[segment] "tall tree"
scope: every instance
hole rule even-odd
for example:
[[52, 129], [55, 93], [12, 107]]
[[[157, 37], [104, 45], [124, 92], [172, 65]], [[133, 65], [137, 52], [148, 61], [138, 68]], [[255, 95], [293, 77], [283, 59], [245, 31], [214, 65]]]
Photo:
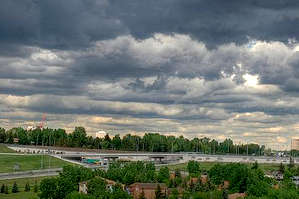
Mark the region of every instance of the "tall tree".
[[18, 190], [18, 186], [16, 182], [14, 182], [12, 189], [12, 193], [16, 193], [20, 190]]

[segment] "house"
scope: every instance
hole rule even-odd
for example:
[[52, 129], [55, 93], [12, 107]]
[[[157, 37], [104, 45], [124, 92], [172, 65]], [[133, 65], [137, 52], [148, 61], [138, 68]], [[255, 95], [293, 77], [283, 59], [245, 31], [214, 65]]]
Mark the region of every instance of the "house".
[[[80, 182], [79, 185], [79, 192], [82, 193], [87, 194], [88, 190], [88, 182], [90, 181], [82, 181], [84, 182]], [[97, 177], [103, 179], [106, 183], [106, 189], [111, 190], [112, 190], [113, 186], [115, 186], [117, 183], [115, 181], [109, 180], [101, 177]], [[124, 190], [124, 185], [121, 184], [121, 185]]]
[[193, 184], [197, 184], [199, 180], [197, 177], [193, 177], [189, 179], [191, 180], [188, 181], [188, 185]]
[[170, 179], [173, 179], [171, 180], [175, 179], [175, 173], [170, 173]]
[[296, 186], [299, 186], [299, 176], [295, 176], [291, 177], [291, 178], [293, 182]]
[[82, 181], [84, 182], [80, 182], [79, 185], [79, 193], [82, 193], [87, 194], [87, 185], [88, 181]]
[[269, 174], [264, 175], [267, 177], [276, 179], [278, 181], [282, 181], [283, 179], [283, 173], [282, 173], [279, 171], [274, 171]]
[[158, 185], [159, 185], [163, 194], [168, 195], [168, 189], [166, 185], [167, 184], [161, 183], [134, 183], [129, 186], [129, 191], [131, 195], [132, 195], [134, 199], [138, 199], [143, 191], [146, 199], [155, 199], [155, 193], [157, 189]]
[[206, 184], [208, 181], [208, 175], [201, 175], [200, 179], [202, 184]]
[[228, 189], [230, 184], [229, 181], [225, 180], [223, 183], [223, 187], [222, 188], [224, 189]]
[[229, 181], [225, 180], [223, 183], [218, 186], [218, 190], [228, 189], [230, 184]]
[[238, 199], [245, 198], [246, 197], [246, 193], [233, 193], [235, 194], [230, 194], [228, 195], [228, 199]]

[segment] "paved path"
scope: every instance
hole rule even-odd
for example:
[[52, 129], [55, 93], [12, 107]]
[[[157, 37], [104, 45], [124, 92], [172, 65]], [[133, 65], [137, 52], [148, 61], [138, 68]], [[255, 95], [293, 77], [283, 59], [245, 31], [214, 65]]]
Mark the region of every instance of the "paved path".
[[51, 176], [55, 176], [59, 175], [59, 172], [62, 171], [62, 168], [57, 168], [55, 169], [34, 170], [21, 172], [5, 173], [0, 173], [0, 180], [7, 180], [11, 179], [28, 178], [38, 177]]
[[31, 154], [17, 153], [0, 153], [0, 155], [10, 155], [21, 156], [25, 156], [32, 155], [30, 156], [35, 155], [44, 155], [42, 154]]

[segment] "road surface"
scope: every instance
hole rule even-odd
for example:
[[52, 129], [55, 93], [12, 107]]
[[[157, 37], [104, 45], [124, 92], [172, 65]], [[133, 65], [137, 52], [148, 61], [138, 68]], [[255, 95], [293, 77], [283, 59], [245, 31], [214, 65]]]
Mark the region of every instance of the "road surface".
[[46, 176], [55, 176], [59, 175], [59, 172], [62, 171], [62, 168], [56, 168], [58, 169], [53, 169], [35, 170], [21, 172], [5, 173], [0, 173], [0, 180], [18, 179], [23, 178], [43, 177]]

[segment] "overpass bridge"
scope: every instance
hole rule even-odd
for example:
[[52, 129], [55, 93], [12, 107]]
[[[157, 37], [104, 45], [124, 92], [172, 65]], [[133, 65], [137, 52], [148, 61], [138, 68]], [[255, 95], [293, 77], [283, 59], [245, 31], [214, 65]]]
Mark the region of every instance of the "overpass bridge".
[[[282, 163], [285, 164], [289, 164], [289, 157], [283, 157], [261, 156], [253, 156], [231, 155], [211, 155], [192, 152], [182, 153], [160, 153], [130, 152], [122, 153], [124, 152], [114, 153], [81, 152], [68, 151], [51, 149], [52, 150], [46, 150], [48, 149], [29, 146], [7, 146], [10, 148], [17, 151], [29, 153], [40, 154], [46, 154], [54, 156], [58, 158], [62, 159], [83, 165], [82, 158], [94, 158], [105, 159], [109, 161], [120, 160], [124, 159], [130, 161], [152, 161], [158, 164], [165, 164], [184, 163], [193, 160], [201, 162], [217, 162], [222, 163], [233, 162], [252, 163], [256, 161], [259, 163], [268, 164], [278, 164]], [[294, 159], [295, 164], [299, 164], [299, 158]]]

